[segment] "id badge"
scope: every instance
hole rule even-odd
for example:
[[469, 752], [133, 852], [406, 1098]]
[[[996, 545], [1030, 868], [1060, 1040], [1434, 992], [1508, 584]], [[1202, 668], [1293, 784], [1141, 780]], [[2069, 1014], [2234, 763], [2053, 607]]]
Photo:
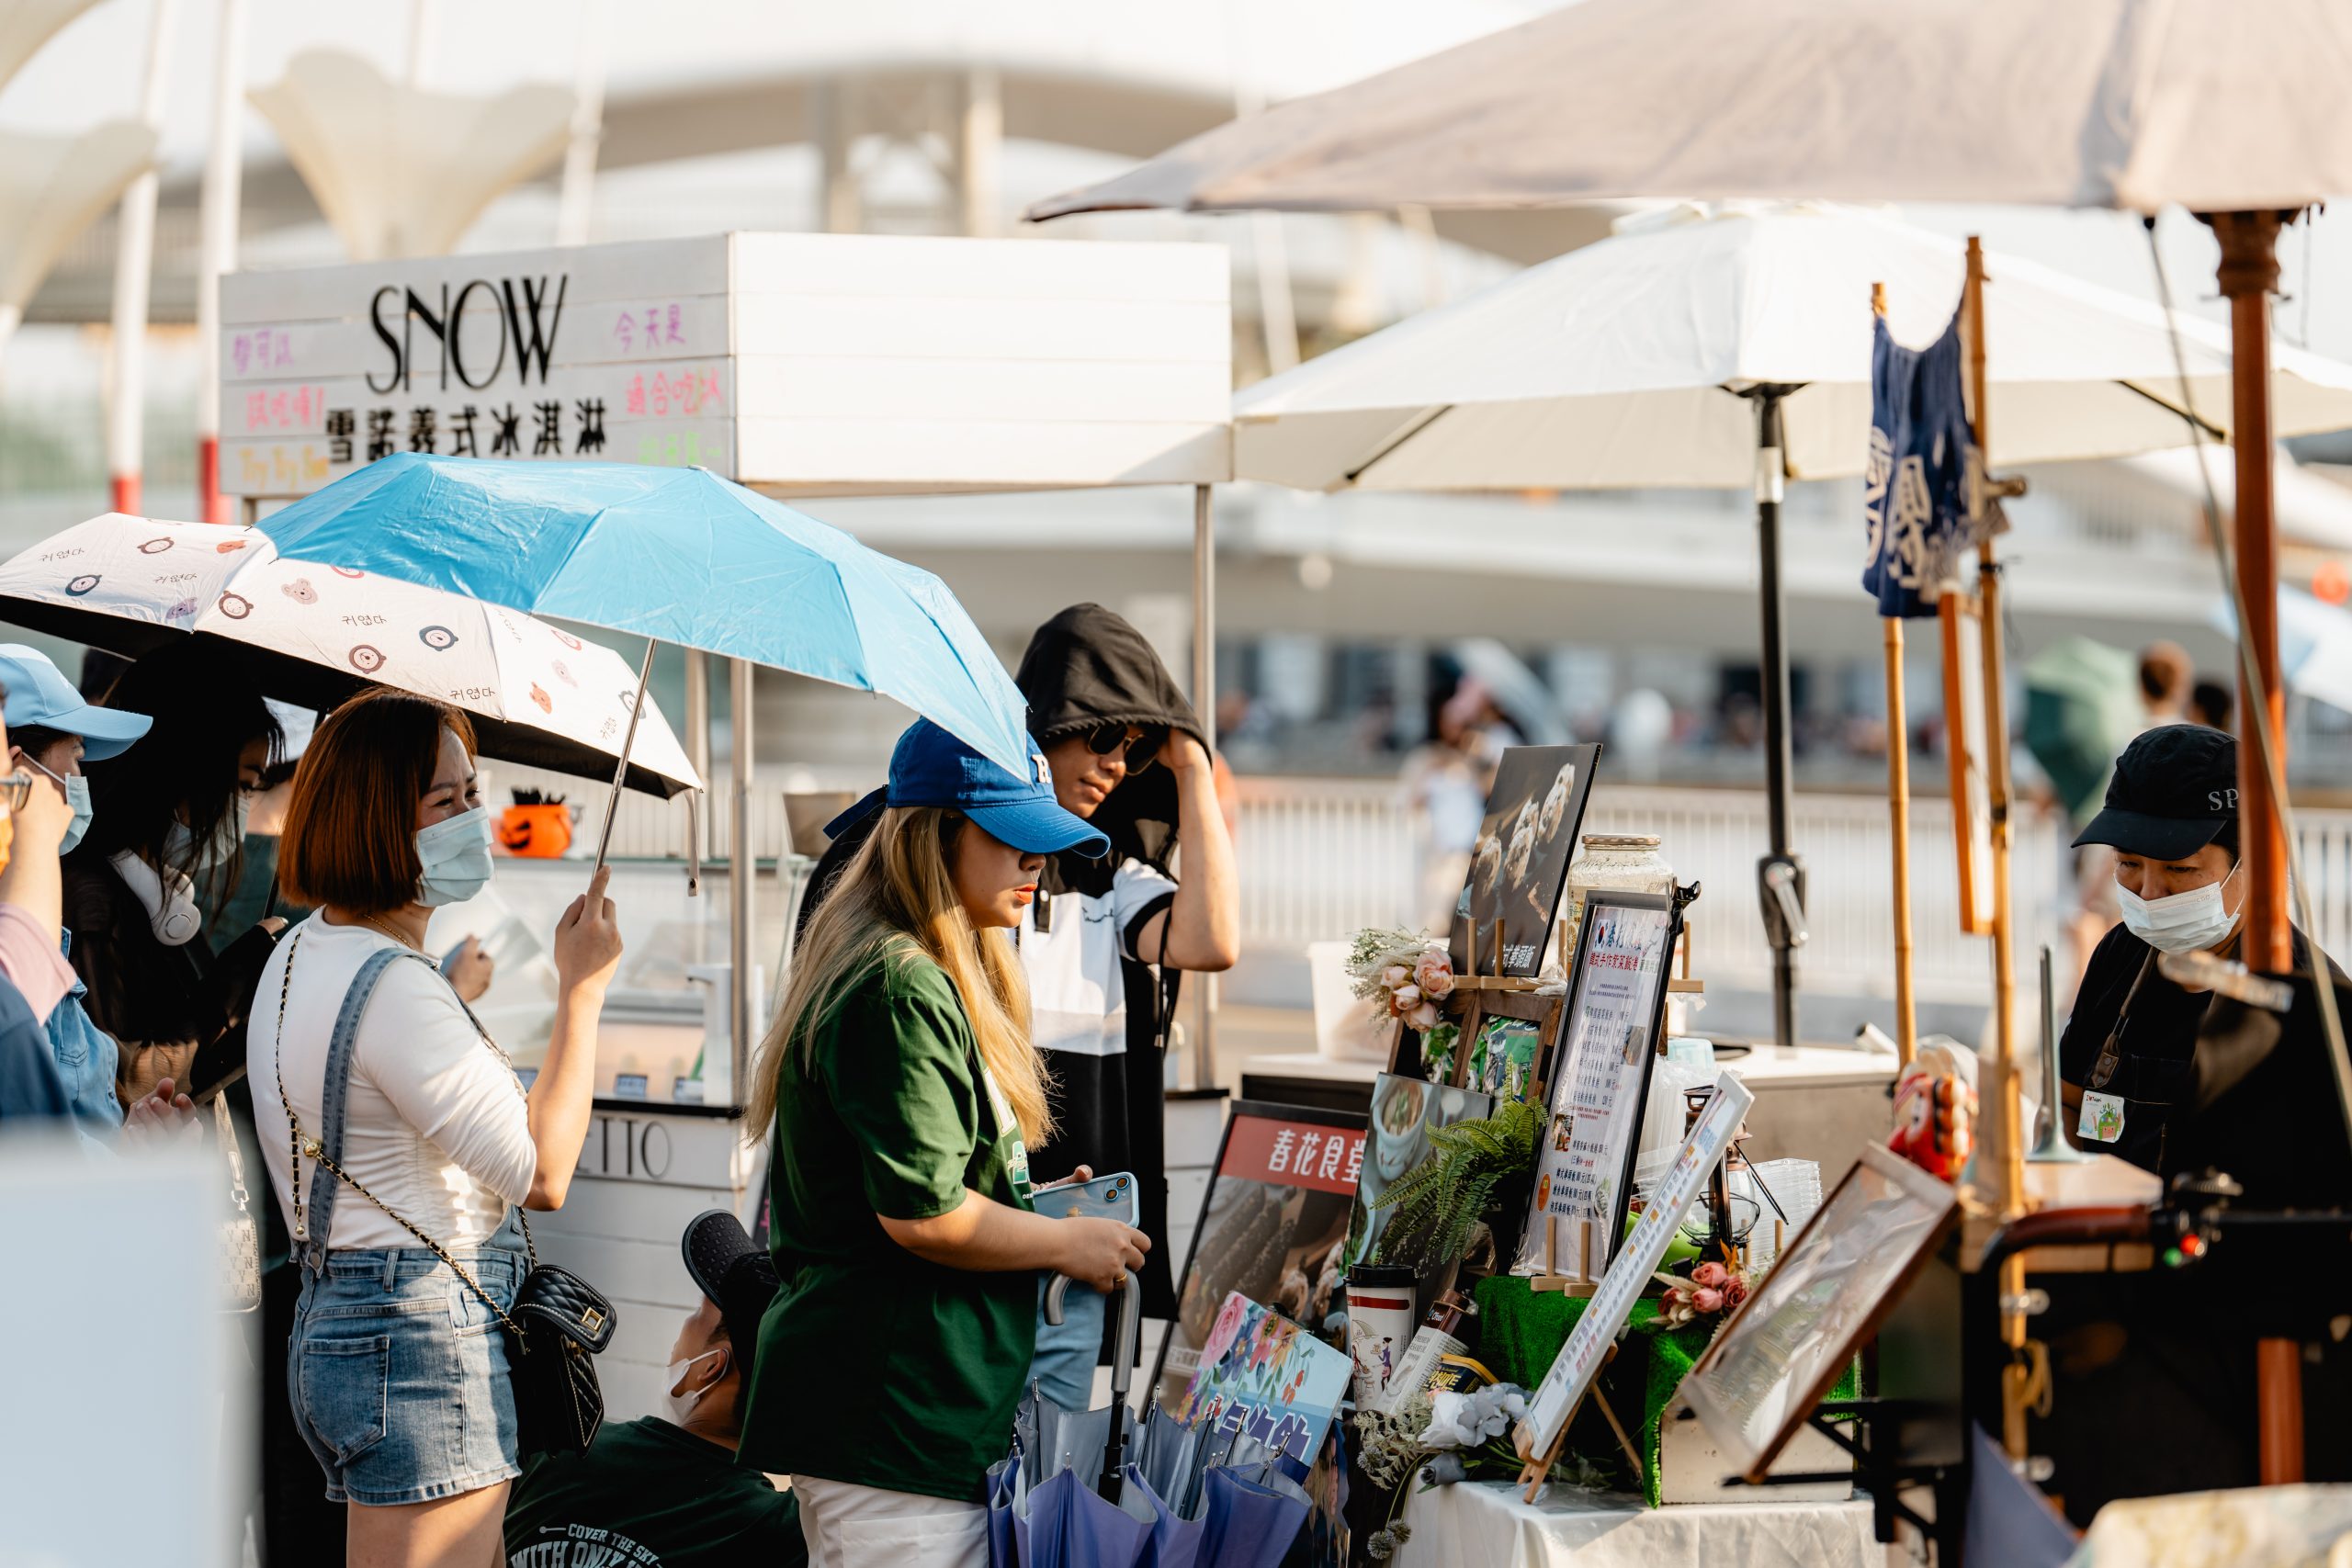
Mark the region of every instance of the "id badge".
[[2090, 1090], [2083, 1092], [2077, 1132], [2079, 1137], [2105, 1144], [2113, 1144], [2119, 1140], [2124, 1125], [2124, 1101], [2120, 1096]]

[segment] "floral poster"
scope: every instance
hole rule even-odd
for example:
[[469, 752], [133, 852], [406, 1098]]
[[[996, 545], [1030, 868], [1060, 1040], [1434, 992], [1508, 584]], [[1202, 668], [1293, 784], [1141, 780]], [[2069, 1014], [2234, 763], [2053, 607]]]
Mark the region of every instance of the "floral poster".
[[1276, 1450], [1310, 1463], [1319, 1450], [1349, 1383], [1352, 1364], [1350, 1358], [1267, 1307], [1237, 1292], [1227, 1296], [1202, 1350], [1198, 1366], [1171, 1415], [1179, 1424], [1238, 1428]]

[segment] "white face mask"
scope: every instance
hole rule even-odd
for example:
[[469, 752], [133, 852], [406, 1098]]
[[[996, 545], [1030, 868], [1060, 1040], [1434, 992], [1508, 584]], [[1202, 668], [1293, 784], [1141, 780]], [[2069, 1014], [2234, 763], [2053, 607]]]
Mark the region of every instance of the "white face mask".
[[2160, 952], [2176, 954], [2214, 947], [2223, 941], [2235, 926], [2237, 917], [2224, 908], [2223, 889], [2238, 869], [2235, 865], [2222, 881], [2178, 894], [2146, 901], [2119, 883], [2116, 890], [2123, 921], [2132, 934]]
[[678, 1392], [696, 1362], [724, 1352], [729, 1348], [722, 1345], [694, 1357], [671, 1363], [667, 1370], [668, 1379], [665, 1387], [665, 1404], [667, 1416], [673, 1425], [684, 1426], [700, 1402], [720, 1378], [715, 1377], [702, 1387]]
[[413, 840], [421, 868], [416, 902], [428, 908], [465, 902], [481, 891], [492, 876], [491, 829], [485, 807], [477, 807], [417, 831]]
[[198, 850], [192, 860], [187, 856], [194, 836], [187, 825], [175, 819], [167, 825], [164, 847], [165, 859], [175, 867], [184, 866], [198, 874], [227, 864], [242, 849], [251, 808], [251, 797], [241, 787], [229, 812], [219, 824], [211, 840]]

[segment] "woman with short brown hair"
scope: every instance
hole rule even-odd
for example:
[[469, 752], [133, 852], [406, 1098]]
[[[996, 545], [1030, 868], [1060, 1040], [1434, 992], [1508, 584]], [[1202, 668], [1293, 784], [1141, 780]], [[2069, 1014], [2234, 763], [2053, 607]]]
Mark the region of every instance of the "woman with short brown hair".
[[560, 1207], [590, 1121], [597, 1017], [621, 947], [602, 871], [560, 920], [552, 949], [561, 987], [546, 1060], [528, 1092], [422, 949], [432, 908], [473, 897], [491, 876], [490, 839], [465, 716], [424, 697], [379, 689], [352, 699], [321, 724], [296, 773], [279, 855], [287, 895], [319, 910], [284, 940], [263, 975], [247, 1054], [272, 1173], [304, 1272], [288, 1357], [295, 1417], [326, 1475], [328, 1498], [346, 1503], [349, 1562], [492, 1562], [509, 1483], [519, 1472], [514, 1408], [500, 1322], [525, 1272], [514, 1209]]

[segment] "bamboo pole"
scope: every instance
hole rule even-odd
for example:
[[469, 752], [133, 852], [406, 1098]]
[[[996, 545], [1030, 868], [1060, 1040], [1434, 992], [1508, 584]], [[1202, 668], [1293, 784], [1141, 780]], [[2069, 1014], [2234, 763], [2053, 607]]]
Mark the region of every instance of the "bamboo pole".
[[[2010, 764], [2006, 711], [2000, 572], [1990, 534], [1978, 540], [1986, 770], [1992, 821], [1993, 900], [1991, 935], [1994, 954], [1996, 1056], [1992, 1079], [2001, 1152], [2000, 1212], [2007, 1219], [2024, 1213], [2024, 1138], [2017, 1088], [2011, 891]], [[2003, 1262], [1998, 1284], [2003, 1340], [2013, 1355], [2002, 1376], [2004, 1448], [2013, 1461], [2027, 1458], [2026, 1417], [2030, 1372], [2024, 1355], [2029, 1325], [2023, 1312], [2010, 1309], [2024, 1297], [2026, 1272], [2021, 1254]], [[1964, 302], [1968, 324], [1969, 392], [1980, 459], [1989, 476], [1990, 456], [1986, 359], [1983, 291], [1984, 270], [1981, 242], [1973, 234], [1967, 241]]]
[[[1913, 993], [1914, 953], [1910, 863], [1910, 787], [1907, 750], [1907, 708], [1905, 681], [1905, 631], [1899, 615], [1883, 617], [1887, 702], [1888, 786], [1892, 837], [1893, 919], [1898, 1071], [1910, 1065], [1916, 1054], [1916, 1014]], [[1886, 311], [1884, 284], [1871, 284], [1871, 306], [1874, 316], [1883, 319]]]

